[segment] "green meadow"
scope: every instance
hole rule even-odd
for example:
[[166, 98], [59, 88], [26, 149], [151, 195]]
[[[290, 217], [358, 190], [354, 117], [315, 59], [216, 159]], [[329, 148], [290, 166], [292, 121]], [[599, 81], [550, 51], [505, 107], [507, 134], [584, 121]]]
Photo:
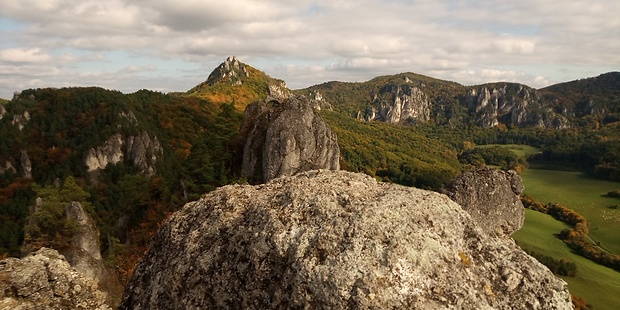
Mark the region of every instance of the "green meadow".
[[514, 144], [489, 144], [485, 145], [476, 145], [476, 147], [485, 148], [499, 146], [505, 148], [507, 148], [515, 153], [518, 157], [523, 157], [540, 152], [538, 148], [526, 145]]
[[559, 239], [555, 235], [568, 226], [546, 214], [526, 209], [526, 219], [523, 228], [512, 236], [522, 248], [540, 253], [559, 259], [564, 258], [576, 264], [577, 268], [577, 277], [567, 277], [561, 276], [568, 284], [570, 292], [576, 296], [583, 298], [597, 310], [606, 309], [617, 309], [620, 304], [620, 273], [612, 269], [602, 266], [574, 253]]
[[588, 220], [590, 228], [590, 237], [596, 242], [600, 242], [600, 246], [613, 253], [620, 254], [620, 208], [614, 210], [613, 206], [620, 204], [620, 199], [616, 198], [605, 197], [604, 195], [610, 191], [620, 189], [620, 183], [602, 180], [592, 179], [580, 172], [533, 169], [527, 169], [521, 174], [525, 188], [525, 193], [544, 204], [550, 202], [562, 204], [580, 213]]

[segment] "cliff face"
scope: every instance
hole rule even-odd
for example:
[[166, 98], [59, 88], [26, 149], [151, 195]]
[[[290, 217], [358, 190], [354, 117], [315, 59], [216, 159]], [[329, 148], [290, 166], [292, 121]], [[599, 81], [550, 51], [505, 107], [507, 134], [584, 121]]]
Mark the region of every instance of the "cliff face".
[[366, 111], [365, 120], [378, 120], [393, 124], [403, 123], [426, 122], [430, 120], [431, 109], [431, 105], [425, 93], [417, 87], [405, 84], [399, 86], [393, 85], [389, 85], [383, 88], [375, 97], [371, 107]]
[[41, 249], [21, 259], [9, 258], [0, 261], [0, 309], [42, 310], [63, 309], [92, 309], [105, 310], [112, 309], [105, 304], [105, 294], [98, 290], [97, 285], [95, 281], [82, 275], [70, 266], [62, 255], [54, 250], [46, 248]]
[[339, 171], [310, 171], [291, 177], [279, 178], [261, 186], [236, 185], [223, 187], [186, 206], [171, 217], [161, 228], [154, 238], [151, 248], [137, 268], [126, 288], [120, 309], [247, 308], [263, 309], [270, 308], [434, 309], [443, 308], [468, 309], [573, 309], [565, 282], [555, 277], [548, 269], [526, 254], [512, 240], [489, 237], [461, 207], [444, 195], [418, 189], [377, 182], [369, 176]]
[[84, 164], [88, 167], [88, 171], [92, 173], [103, 169], [109, 164], [115, 164], [127, 159], [142, 173], [148, 175], [155, 175], [155, 166], [163, 151], [161, 144], [156, 136], [152, 138], [145, 130], [140, 135], [124, 137], [120, 134], [113, 135], [100, 146], [90, 149], [84, 157]]
[[291, 97], [287, 99], [270, 99], [252, 104], [247, 107], [241, 129], [241, 133], [245, 140], [241, 175], [249, 181], [254, 182], [265, 182], [281, 176], [289, 176], [304, 171], [316, 169], [339, 170], [339, 149], [336, 136], [326, 124], [318, 113], [312, 108], [312, 104], [304, 97]]
[[[502, 83], [494, 86], [486, 86], [470, 89], [465, 100], [474, 122], [481, 127], [492, 127], [501, 123], [508, 124], [513, 124], [520, 127], [531, 126], [535, 127], [561, 129], [569, 127], [569, 122], [565, 115], [561, 113], [557, 113], [550, 107], [544, 104], [543, 101], [536, 90], [523, 85], [510, 83]], [[568, 114], [568, 110], [563, 112]]]

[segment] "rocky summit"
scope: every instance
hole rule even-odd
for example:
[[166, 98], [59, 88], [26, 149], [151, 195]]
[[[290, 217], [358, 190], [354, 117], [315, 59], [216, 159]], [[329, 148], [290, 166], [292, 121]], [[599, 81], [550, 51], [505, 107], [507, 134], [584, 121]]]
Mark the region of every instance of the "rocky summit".
[[106, 295], [97, 288], [96, 281], [81, 274], [71, 267], [64, 257], [55, 250], [47, 248], [43, 248], [21, 259], [9, 258], [0, 261], [0, 309], [25, 310], [52, 310], [75, 309], [112, 310], [105, 302]]
[[566, 283], [524, 252], [510, 239], [492, 237], [483, 231], [467, 212], [445, 195], [419, 189], [378, 182], [372, 177], [348, 172], [319, 170], [276, 179], [263, 185], [233, 185], [222, 187], [187, 205], [168, 219], [155, 236], [150, 249], [135, 271], [126, 288], [120, 309], [248, 309], [287, 308], [339, 309], [573, 309]]
[[243, 122], [241, 126], [241, 133], [245, 140], [241, 175], [251, 182], [257, 183], [264, 182], [282, 176], [289, 176], [299, 172], [317, 169], [325, 169], [338, 170], [340, 153], [336, 136], [316, 110], [313, 109], [313, 104], [306, 98], [302, 96], [292, 96], [285, 99], [270, 97], [265, 100], [253, 103], [246, 108]]

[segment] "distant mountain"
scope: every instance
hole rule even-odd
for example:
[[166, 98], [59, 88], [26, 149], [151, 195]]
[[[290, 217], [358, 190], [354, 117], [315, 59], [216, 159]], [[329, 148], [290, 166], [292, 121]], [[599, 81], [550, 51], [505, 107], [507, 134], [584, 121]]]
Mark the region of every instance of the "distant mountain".
[[188, 91], [183, 95], [195, 96], [217, 104], [224, 103], [232, 103], [238, 111], [243, 111], [248, 104], [256, 101], [265, 99], [269, 95], [279, 97], [285, 97], [290, 95], [290, 91], [287, 87], [284, 81], [272, 78], [263, 72], [239, 61], [234, 56], [228, 58], [213, 71], [206, 80]]
[[620, 118], [620, 85], [618, 72], [611, 72], [598, 77], [556, 85], [538, 90], [522, 84], [501, 82], [472, 86], [464, 86], [454, 82], [440, 80], [412, 73], [403, 73], [395, 75], [378, 77], [366, 82], [356, 83], [330, 82], [295, 91], [302, 94], [320, 94], [335, 110], [346, 113], [359, 119], [380, 121], [403, 124], [430, 123], [440, 125], [477, 125], [483, 127], [491, 127], [501, 124], [509, 126], [551, 128], [557, 129], [580, 126], [586, 117], [600, 123], [610, 123]]

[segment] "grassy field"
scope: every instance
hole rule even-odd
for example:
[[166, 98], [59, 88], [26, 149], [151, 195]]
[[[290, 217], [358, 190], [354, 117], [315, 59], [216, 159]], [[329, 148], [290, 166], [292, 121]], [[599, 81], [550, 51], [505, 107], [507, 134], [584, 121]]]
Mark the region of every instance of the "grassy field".
[[499, 144], [489, 144], [487, 145], [477, 145], [476, 147], [484, 148], [498, 146], [510, 149], [512, 151], [517, 155], [520, 157], [524, 157], [528, 155], [534, 154], [539, 152], [541, 151], [537, 148], [530, 146], [526, 145], [512, 144], [505, 144], [507, 145]]
[[610, 191], [620, 189], [620, 183], [600, 180], [590, 178], [579, 172], [573, 172], [552, 170], [526, 169], [522, 174], [526, 194], [543, 203], [554, 202], [564, 205], [578, 212], [587, 218], [590, 226], [590, 236], [593, 240], [598, 241], [603, 248], [615, 254], [620, 254], [620, 209], [614, 209], [610, 207], [620, 204], [620, 199], [602, 196]]
[[577, 268], [577, 277], [561, 277], [568, 283], [571, 293], [588, 301], [596, 310], [611, 309], [617, 309], [620, 304], [620, 272], [597, 264], [572, 252], [562, 241], [553, 235], [567, 227], [565, 224], [552, 218], [551, 216], [530, 210], [526, 210], [526, 219], [524, 227], [512, 236], [522, 248], [551, 256], [557, 259], [564, 258], [576, 264]]

